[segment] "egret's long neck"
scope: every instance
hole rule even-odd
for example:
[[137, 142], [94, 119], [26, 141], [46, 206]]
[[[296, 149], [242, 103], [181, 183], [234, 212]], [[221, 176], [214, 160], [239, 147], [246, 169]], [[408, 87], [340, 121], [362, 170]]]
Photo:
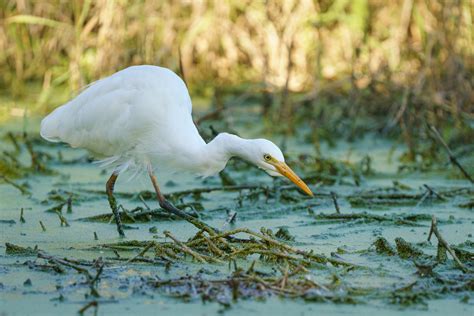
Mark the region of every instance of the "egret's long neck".
[[248, 160], [247, 152], [248, 140], [244, 139], [232, 134], [224, 133], [220, 133], [210, 142], [204, 146], [204, 151], [202, 157], [202, 162], [203, 169], [208, 169], [204, 172], [209, 175], [217, 173], [224, 168], [230, 158], [237, 156], [242, 158]]

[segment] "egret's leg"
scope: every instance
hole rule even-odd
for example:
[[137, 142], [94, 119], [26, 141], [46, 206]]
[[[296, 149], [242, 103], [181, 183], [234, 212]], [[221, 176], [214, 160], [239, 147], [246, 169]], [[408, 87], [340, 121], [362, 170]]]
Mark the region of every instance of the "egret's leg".
[[180, 210], [167, 201], [164, 196], [161, 192], [158, 184], [157, 179], [152, 170], [149, 170], [149, 175], [156, 193], [158, 201], [161, 207], [162, 208], [167, 211], [191, 223], [198, 228], [206, 231], [212, 234], [216, 234], [217, 230], [211, 227], [194, 217]]
[[113, 173], [109, 179], [106, 184], [106, 191], [108, 196], [108, 200], [114, 216], [116, 224], [117, 224], [117, 229], [120, 236], [121, 237], [125, 237], [121, 220], [116, 201], [115, 197], [113, 195], [114, 186], [118, 175], [117, 173]]

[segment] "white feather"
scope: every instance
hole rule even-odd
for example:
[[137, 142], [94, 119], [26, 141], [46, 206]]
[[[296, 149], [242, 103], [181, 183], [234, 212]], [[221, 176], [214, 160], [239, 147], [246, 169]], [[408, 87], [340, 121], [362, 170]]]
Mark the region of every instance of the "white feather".
[[42, 120], [41, 127], [41, 136], [50, 141], [67, 143], [72, 147], [86, 148], [97, 160], [97, 164], [102, 167], [112, 167], [118, 173], [128, 170], [140, 171], [150, 168], [161, 173], [185, 172], [197, 175], [209, 176], [222, 170], [231, 156], [239, 156], [265, 169], [274, 170], [274, 167], [267, 164], [262, 160], [263, 153], [267, 152], [283, 161], [283, 156], [277, 146], [266, 140], [246, 140], [231, 134], [221, 134], [208, 144], [204, 142], [192, 120], [192, 104], [186, 85], [177, 75], [168, 69], [155, 66], [144, 65], [130, 67], [92, 84], [71, 101], [59, 107]]

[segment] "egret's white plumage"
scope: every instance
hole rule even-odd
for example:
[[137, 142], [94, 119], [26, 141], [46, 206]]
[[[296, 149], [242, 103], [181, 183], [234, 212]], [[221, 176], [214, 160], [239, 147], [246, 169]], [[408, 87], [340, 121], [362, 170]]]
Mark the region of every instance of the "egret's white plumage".
[[238, 156], [256, 165], [274, 176], [284, 175], [290, 178], [286, 173], [278, 169], [279, 164], [287, 169], [283, 155], [279, 148], [270, 141], [263, 139], [246, 140], [232, 134], [222, 133], [207, 145], [202, 138], [192, 120], [192, 104], [186, 85], [176, 74], [166, 68], [145, 65], [129, 67], [91, 85], [71, 101], [59, 107], [43, 120], [41, 126], [41, 136], [50, 141], [59, 141], [67, 143], [74, 147], [85, 148], [106, 165], [112, 165], [118, 173], [133, 166], [138, 169], [157, 169], [158, 173], [184, 171], [198, 175], [209, 176], [222, 170], [231, 157]]
[[301, 179], [285, 164], [282, 152], [276, 145], [265, 139], [246, 140], [231, 134], [221, 133], [207, 145], [201, 137], [192, 119], [192, 105], [185, 83], [173, 72], [164, 68], [153, 66], [133, 66], [93, 83], [75, 98], [54, 111], [41, 122], [41, 136], [54, 143], [59, 141], [88, 150], [105, 165], [112, 166], [114, 170], [106, 185], [106, 191], [120, 236], [125, 236], [113, 190], [118, 174], [129, 168], [137, 170], [147, 170], [157, 195], [161, 207], [174, 214], [193, 222], [192, 217], [176, 208], [166, 200], [159, 187], [155, 174], [183, 171], [205, 176], [214, 174], [222, 170], [231, 157], [238, 156], [263, 169], [272, 176], [286, 176], [308, 194], [312, 195], [311, 191]]
[[165, 68], [150, 66], [133, 66], [118, 72], [107, 78], [97, 81], [71, 101], [58, 108], [43, 120], [41, 126], [41, 134], [46, 140], [66, 142], [73, 147], [85, 148], [90, 151], [94, 156], [122, 169], [127, 166], [140, 166], [152, 162], [148, 159], [154, 158], [163, 164], [163, 168], [172, 167], [169, 162], [178, 161], [195, 153], [205, 144], [193, 123], [191, 115], [192, 109], [191, 101], [184, 82], [173, 72]]

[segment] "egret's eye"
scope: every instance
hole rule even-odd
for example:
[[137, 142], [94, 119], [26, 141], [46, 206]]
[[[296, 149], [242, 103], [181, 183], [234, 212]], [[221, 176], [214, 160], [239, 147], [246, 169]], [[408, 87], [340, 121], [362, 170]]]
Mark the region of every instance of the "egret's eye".
[[271, 160], [271, 156], [268, 154], [264, 154], [264, 156], [263, 156], [265, 161], [270, 161]]

